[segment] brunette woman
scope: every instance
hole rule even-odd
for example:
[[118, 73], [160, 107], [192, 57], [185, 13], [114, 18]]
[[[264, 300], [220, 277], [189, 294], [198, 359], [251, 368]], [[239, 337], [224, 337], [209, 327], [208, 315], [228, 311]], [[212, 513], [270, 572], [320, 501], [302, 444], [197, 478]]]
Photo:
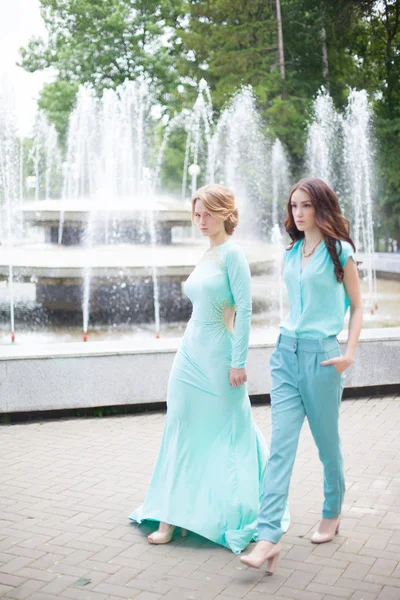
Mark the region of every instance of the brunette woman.
[[[345, 488], [343, 461], [339, 433], [339, 414], [345, 370], [352, 364], [361, 331], [363, 313], [354, 243], [350, 237], [348, 221], [342, 215], [337, 196], [329, 186], [319, 178], [306, 178], [298, 182], [292, 190], [288, 201], [285, 227], [292, 241], [285, 254], [284, 277], [288, 292], [290, 311], [282, 323], [277, 345], [271, 357], [272, 388], [271, 393], [272, 431], [270, 456], [266, 471], [265, 484], [258, 524], [258, 542], [252, 553], [240, 559], [247, 566], [259, 568], [267, 561], [267, 572], [272, 575], [280, 553], [279, 541], [283, 532], [281, 524], [287, 501], [290, 480], [300, 432], [306, 416], [324, 469], [324, 501], [321, 520], [310, 540], [314, 543], [330, 542], [338, 531]], [[341, 354], [337, 337], [343, 327], [345, 315], [350, 305], [349, 335], [345, 355]]]

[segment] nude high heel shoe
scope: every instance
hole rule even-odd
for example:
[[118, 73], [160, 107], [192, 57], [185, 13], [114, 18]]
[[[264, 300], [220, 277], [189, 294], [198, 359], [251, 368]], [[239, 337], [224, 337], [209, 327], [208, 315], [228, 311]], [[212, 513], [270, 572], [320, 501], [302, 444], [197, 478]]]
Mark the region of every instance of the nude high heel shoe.
[[[176, 526], [170, 525], [168, 529], [164, 532], [161, 532], [158, 530], [149, 535], [148, 538], [149, 543], [154, 544], [166, 544], [170, 542], [173, 536]], [[186, 538], [187, 534], [187, 530], [182, 528], [181, 529], [181, 536]]]
[[247, 566], [254, 568], [261, 568], [266, 562], [266, 575], [271, 576], [273, 575], [281, 551], [281, 547], [280, 543], [273, 544], [273, 546], [263, 552], [263, 547], [259, 545], [264, 541], [260, 541], [250, 554], [240, 557], [240, 561]]
[[311, 538], [311, 543], [318, 544], [330, 542], [339, 532], [340, 524], [340, 514], [338, 517], [333, 519], [329, 519], [329, 521], [332, 521], [332, 525], [329, 527], [329, 531], [323, 533], [319, 532], [319, 528], [321, 524], [321, 521], [317, 530], [313, 534]]

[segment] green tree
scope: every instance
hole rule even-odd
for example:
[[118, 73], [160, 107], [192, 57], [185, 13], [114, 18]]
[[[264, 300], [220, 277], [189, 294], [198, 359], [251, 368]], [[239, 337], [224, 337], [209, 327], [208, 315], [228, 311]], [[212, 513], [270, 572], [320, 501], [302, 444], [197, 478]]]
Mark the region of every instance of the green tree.
[[348, 50], [348, 43], [353, 27], [359, 16], [353, 3], [340, 0], [337, 5], [326, 0], [281, 0], [285, 67], [285, 79], [282, 78], [278, 53], [278, 32], [275, 0], [209, 0], [205, 2], [187, 0], [188, 18], [184, 29], [179, 33], [183, 43], [180, 71], [195, 81], [204, 76], [210, 85], [215, 106], [218, 110], [240, 85], [250, 84], [254, 89], [260, 109], [272, 133], [281, 139], [289, 152], [295, 172], [301, 172], [307, 123], [313, 97], [322, 85], [329, 87], [336, 102], [340, 104], [345, 102], [349, 85], [356, 85], [361, 76], [361, 69], [356, 59]]
[[273, 134], [278, 135], [289, 149], [291, 156], [300, 155], [304, 142], [298, 136], [302, 100], [291, 97], [291, 88], [292, 76], [288, 74], [284, 85], [279, 66], [276, 9], [275, 1], [255, 0], [208, 0], [202, 3], [195, 0], [187, 0], [188, 17], [184, 29], [179, 32], [182, 40], [182, 51], [180, 71], [192, 81], [204, 77], [211, 87], [214, 106], [218, 112], [240, 86], [251, 85], [255, 93], [260, 110]]
[[[21, 52], [21, 66], [30, 71], [53, 69], [55, 80], [43, 88], [39, 103], [63, 137], [79, 84], [91, 83], [100, 95], [104, 87], [115, 87], [125, 80], [143, 76], [149, 80], [161, 106], [171, 114], [193, 103], [199, 79], [204, 77], [210, 86], [217, 114], [240, 85], [252, 85], [259, 108], [271, 133], [282, 140], [289, 154], [295, 176], [301, 174], [307, 123], [313, 98], [321, 85], [327, 86], [338, 108], [346, 104], [349, 87], [366, 88], [373, 99], [376, 114], [375, 127], [378, 138], [377, 156], [381, 209], [379, 220], [386, 235], [396, 236], [400, 246], [400, 171], [395, 161], [400, 145], [400, 63], [399, 22], [400, 0], [281, 0], [285, 78], [280, 71], [276, 0], [101, 0], [40, 0], [49, 35], [48, 44], [34, 38]], [[177, 189], [184, 151], [184, 133], [179, 131], [173, 134], [165, 155], [164, 176], [170, 189]]]
[[38, 102], [38, 107], [46, 112], [49, 122], [54, 124], [60, 137], [63, 146], [66, 138], [69, 115], [72, 112], [78, 87], [78, 83], [60, 79], [56, 79], [54, 82], [45, 84], [41, 92]]
[[345, 106], [350, 87], [367, 89], [374, 101], [376, 116], [375, 130], [378, 138], [377, 159], [381, 209], [378, 219], [388, 235], [397, 237], [400, 247], [400, 171], [394, 158], [399, 154], [400, 134], [400, 95], [399, 0], [281, 0], [285, 67], [285, 81], [279, 71], [277, 18], [275, 8], [275, 1], [213, 0], [202, 2], [187, 0], [188, 19], [180, 34], [183, 44], [180, 71], [194, 81], [204, 76], [210, 85], [215, 106], [219, 109], [240, 84], [252, 84], [259, 106], [271, 132], [282, 140], [288, 150], [295, 176], [301, 173], [307, 124], [309, 120], [312, 100], [321, 85], [327, 86], [338, 108]]
[[374, 99], [375, 115], [375, 129], [378, 140], [378, 150], [376, 155], [380, 210], [379, 218], [381, 231], [387, 239], [392, 236], [400, 249], [400, 170], [398, 164], [398, 158], [400, 150], [400, 0], [383, 0], [379, 2], [370, 0], [364, 7], [364, 18], [359, 20], [352, 39], [352, 51], [358, 56], [362, 66], [363, 77], [362, 86], [368, 90]]
[[104, 87], [116, 87], [126, 79], [134, 79], [141, 75], [148, 79], [162, 104], [169, 105], [176, 95], [178, 74], [174, 64], [174, 46], [172, 34], [180, 16], [180, 3], [174, 0], [71, 0], [41, 0], [41, 13], [48, 31], [48, 42], [38, 39], [32, 39], [26, 48], [21, 49], [21, 67], [31, 72], [50, 68], [56, 75], [55, 81], [44, 88], [39, 102], [61, 134], [65, 134], [67, 118], [79, 84], [90, 83], [100, 95]]
[[194, 0], [188, 0], [186, 4], [188, 13], [188, 19], [184, 28], [178, 31], [183, 43], [180, 67], [182, 74], [196, 81], [205, 76], [212, 89], [216, 107], [220, 108], [241, 85], [251, 84], [256, 89], [265, 84], [265, 77], [277, 65], [276, 54], [277, 48], [275, 23], [271, 3], [260, 0], [209, 0], [201, 2]]
[[[377, 129], [380, 139], [380, 150], [378, 159], [379, 175], [381, 179], [381, 192], [380, 196], [387, 234], [394, 237], [397, 241], [397, 247], [400, 248], [400, 170], [398, 164], [398, 158], [400, 151], [400, 0], [394, 2], [384, 1], [381, 15], [376, 11], [370, 22], [375, 26], [374, 39], [380, 50], [380, 55], [384, 56], [383, 67], [383, 83], [380, 90], [382, 95], [376, 102], [377, 122]], [[379, 35], [379, 27], [382, 33]]]

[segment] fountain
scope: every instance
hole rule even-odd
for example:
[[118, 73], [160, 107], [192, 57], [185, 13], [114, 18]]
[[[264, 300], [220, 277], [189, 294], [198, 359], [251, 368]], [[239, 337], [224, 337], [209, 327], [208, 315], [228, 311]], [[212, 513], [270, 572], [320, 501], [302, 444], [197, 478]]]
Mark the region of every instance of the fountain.
[[275, 277], [277, 282], [277, 303], [276, 301], [279, 311], [279, 320], [282, 321], [284, 316], [283, 303], [283, 275], [284, 249], [284, 243], [282, 234], [278, 223], [275, 223], [272, 228], [271, 236], [274, 252]]
[[[22, 203], [16, 198], [7, 204], [13, 208], [10, 212], [24, 222], [25, 234], [18, 237], [18, 245], [2, 247], [0, 254], [0, 278], [7, 278], [12, 283], [9, 266], [13, 265], [13, 281], [28, 283], [35, 288], [34, 304], [46, 312], [46, 317], [58, 323], [76, 323], [76, 316], [83, 314], [83, 336], [86, 341], [90, 322], [123, 323], [154, 322], [156, 337], [160, 336], [160, 322], [187, 319], [191, 306], [182, 293], [181, 285], [198, 261], [203, 251], [203, 241], [182, 238], [172, 242], [172, 228], [188, 228], [191, 224], [190, 204], [186, 199], [180, 200], [160, 195], [157, 187], [163, 155], [171, 130], [186, 124], [188, 136], [184, 178], [190, 161], [194, 188], [199, 167], [195, 161], [207, 163], [213, 133], [212, 112], [209, 90], [203, 81], [199, 87], [199, 96], [191, 113], [185, 112], [171, 120], [166, 128], [159, 152], [155, 157], [152, 139], [157, 118], [153, 113], [152, 99], [144, 82], [126, 82], [116, 90], [106, 90], [99, 100], [88, 86], [80, 87], [75, 108], [70, 117], [65, 163], [60, 162], [53, 131], [42, 114], [37, 117], [32, 154], [35, 176], [31, 178], [35, 188], [35, 200]], [[253, 240], [244, 245], [254, 274], [270, 270], [270, 261], [266, 246]], [[54, 181], [61, 180], [60, 199], [52, 198]], [[236, 98], [236, 107], [228, 109], [236, 120], [239, 102]], [[229, 173], [236, 169], [226, 159]], [[37, 242], [38, 232], [43, 234], [42, 242]]]
[[365, 302], [372, 314], [377, 307], [376, 272], [374, 262], [374, 242], [372, 205], [373, 169], [371, 131], [371, 110], [366, 92], [351, 90], [344, 116], [335, 110], [331, 96], [323, 88], [317, 96], [313, 108], [313, 119], [308, 130], [306, 161], [307, 175], [321, 177], [337, 192], [344, 214], [353, 224], [352, 234], [357, 250], [362, 258], [361, 269], [368, 284], [368, 293], [364, 294]]
[[[1, 216], [0, 277], [3, 293], [2, 312], [9, 318], [12, 340], [14, 336], [14, 324], [25, 320], [30, 330], [47, 326], [74, 327], [83, 321], [83, 336], [87, 339], [89, 329], [103, 325], [114, 331], [125, 325], [130, 332], [133, 324], [151, 323], [152, 333], [159, 337], [162, 324], [186, 321], [191, 305], [182, 293], [182, 284], [204, 252], [204, 240], [192, 235], [189, 197], [198, 184], [215, 181], [232, 187], [238, 200], [241, 220], [236, 236], [247, 253], [253, 276], [254, 312], [275, 320], [283, 313], [284, 298], [281, 278], [283, 247], [282, 223], [290, 177], [287, 157], [279, 140], [271, 141], [262, 126], [250, 87], [239, 90], [216, 121], [214, 117], [209, 88], [203, 80], [199, 85], [199, 93], [192, 111], [184, 111], [168, 121], [162, 120], [164, 134], [157, 153], [154, 132], [160, 125], [160, 111], [155, 111], [152, 97], [143, 81], [130, 81], [98, 98], [88, 86], [80, 87], [75, 108], [70, 117], [66, 155], [62, 163], [54, 130], [41, 113], [37, 116], [29, 161], [33, 168], [25, 189], [23, 178], [23, 146], [18, 137], [10, 107], [3, 100], [0, 106], [0, 206]], [[325, 178], [338, 193], [346, 216], [355, 224], [355, 239], [361, 250], [370, 309], [376, 310], [376, 281], [373, 260], [372, 201], [371, 118], [366, 93], [350, 92], [348, 107], [344, 115], [337, 113], [328, 94], [322, 90], [315, 100], [313, 122], [309, 125], [306, 162], [308, 174]], [[177, 127], [185, 129], [187, 135], [181, 199], [160, 194], [160, 173], [171, 132]]]
[[[271, 240], [274, 250], [275, 274], [278, 282], [277, 289], [277, 305], [279, 308], [279, 317], [281, 322], [284, 316], [283, 305], [283, 279], [282, 274], [283, 270], [284, 240], [281, 229], [284, 218], [284, 208], [286, 204], [286, 200], [290, 186], [289, 169], [288, 161], [285, 151], [279, 139], [276, 139], [273, 143], [271, 161], [272, 187], [272, 223]], [[285, 202], [281, 201], [285, 198]]]
[[23, 196], [23, 192], [20, 185], [22, 165], [21, 157], [22, 153], [22, 142], [18, 136], [16, 124], [11, 102], [7, 97], [4, 91], [0, 91], [0, 191], [1, 195], [0, 216], [0, 240], [3, 245], [12, 245], [22, 237], [22, 233], [21, 208]]
[[271, 223], [270, 201], [272, 193], [271, 184], [271, 144], [265, 133], [255, 104], [255, 100], [251, 88], [245, 86], [233, 98], [229, 105], [222, 113], [211, 138], [206, 171], [208, 181], [222, 183], [234, 190], [237, 199], [241, 221], [238, 230], [240, 237], [247, 239], [268, 239], [270, 235]]
[[324, 88], [321, 88], [316, 97], [313, 105], [312, 120], [308, 128], [308, 134], [306, 146], [306, 168], [308, 173], [312, 176], [317, 176], [322, 179], [336, 191], [339, 185], [342, 171], [340, 167], [340, 160], [343, 155], [342, 138], [342, 134], [343, 120], [341, 115], [337, 113], [330, 95]]
[[[206, 82], [203, 78], [199, 84], [199, 92], [188, 120], [186, 145], [183, 172], [182, 187], [182, 199], [186, 199], [187, 187], [187, 172], [191, 177], [191, 191], [190, 195], [192, 197], [197, 188], [197, 178], [200, 173], [199, 161], [201, 152], [208, 157], [210, 156], [211, 130], [213, 121], [213, 112], [210, 91]], [[213, 179], [208, 178], [207, 182], [213, 182]], [[192, 165], [188, 166], [191, 161]]]
[[[232, 186], [238, 198], [242, 220], [237, 234], [250, 262], [252, 274], [253, 320], [248, 366], [250, 395], [269, 393], [264, 371], [285, 305], [282, 281], [283, 233], [279, 226], [288, 194], [289, 166], [281, 143], [268, 138], [257, 115], [251, 89], [240, 90], [216, 121], [207, 86], [202, 81], [194, 110], [181, 113], [167, 123], [158, 117], [142, 82], [130, 82], [114, 91], [107, 90], [100, 100], [87, 88], [81, 88], [70, 123], [67, 153], [60, 161], [53, 131], [39, 115], [29, 158], [17, 133], [12, 112], [2, 96], [0, 106], [0, 344], [15, 339], [15, 321], [18, 345], [0, 348], [3, 361], [1, 413], [79, 408], [164, 401], [169, 369], [191, 306], [182, 298], [181, 285], [204, 252], [204, 240], [191, 237], [190, 192], [199, 183], [214, 181]], [[345, 115], [337, 114], [325, 92], [317, 98], [307, 146], [307, 173], [324, 177], [337, 191], [347, 217], [355, 223], [355, 238], [365, 252], [364, 264], [372, 269], [373, 244], [372, 229], [372, 182], [370, 114], [365, 93], [351, 92]], [[350, 387], [396, 384], [398, 329], [369, 332], [360, 345], [361, 362], [345, 379]], [[160, 194], [160, 173], [165, 150], [175, 126], [186, 129], [187, 139], [181, 199]], [[399, 326], [399, 281], [381, 281], [379, 294], [384, 296], [385, 310], [365, 321], [365, 326]], [[361, 283], [372, 299], [375, 289], [374, 272]], [[390, 341], [383, 374], [375, 358]], [[153, 131], [165, 128], [161, 146], [156, 156]], [[85, 340], [90, 329], [91, 344], [72, 343], [82, 339], [82, 315]], [[47, 349], [42, 342], [50, 340], [56, 343]], [[165, 340], [152, 339], [161, 331]], [[392, 274], [395, 264], [385, 270]]]
[[279, 139], [276, 139], [272, 147], [271, 166], [272, 188], [272, 223], [273, 227], [282, 223], [284, 218], [286, 203], [290, 186], [290, 177], [288, 160], [284, 149]]
[[59, 178], [61, 173], [61, 155], [58, 144], [58, 137], [55, 127], [48, 122], [47, 118], [43, 112], [39, 111], [35, 120], [33, 131], [33, 143], [30, 157], [34, 164], [35, 180], [35, 200], [43, 199], [48, 200], [56, 193]]
[[[9, 251], [22, 236], [22, 222], [20, 216], [20, 209], [23, 198], [23, 190], [21, 182], [22, 172], [22, 140], [18, 138], [16, 125], [12, 110], [3, 91], [0, 95], [0, 197], [1, 201], [0, 208], [0, 240], [3, 247]], [[8, 284], [10, 312], [11, 341], [15, 342], [14, 307], [14, 286], [13, 263], [10, 257], [5, 265], [5, 274]]]
[[354, 208], [354, 236], [356, 247], [362, 247], [364, 254], [366, 276], [368, 284], [368, 295], [367, 300], [372, 314], [377, 307], [376, 273], [375, 266], [372, 202], [373, 170], [371, 139], [371, 110], [368, 103], [368, 98], [365, 91], [351, 90], [344, 122], [345, 156], [349, 181], [349, 190]]

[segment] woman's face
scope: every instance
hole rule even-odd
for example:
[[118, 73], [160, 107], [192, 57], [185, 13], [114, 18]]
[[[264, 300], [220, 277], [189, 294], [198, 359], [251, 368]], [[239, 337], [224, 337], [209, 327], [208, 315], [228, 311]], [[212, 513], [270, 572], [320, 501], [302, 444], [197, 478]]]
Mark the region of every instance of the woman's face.
[[299, 231], [309, 231], [316, 226], [315, 209], [307, 192], [301, 189], [297, 189], [293, 194], [291, 200], [291, 210], [296, 226]]
[[195, 206], [194, 223], [200, 230], [203, 236], [211, 237], [216, 235], [220, 233], [224, 228], [224, 222], [221, 220], [214, 217], [209, 213], [201, 200], [197, 200]]

